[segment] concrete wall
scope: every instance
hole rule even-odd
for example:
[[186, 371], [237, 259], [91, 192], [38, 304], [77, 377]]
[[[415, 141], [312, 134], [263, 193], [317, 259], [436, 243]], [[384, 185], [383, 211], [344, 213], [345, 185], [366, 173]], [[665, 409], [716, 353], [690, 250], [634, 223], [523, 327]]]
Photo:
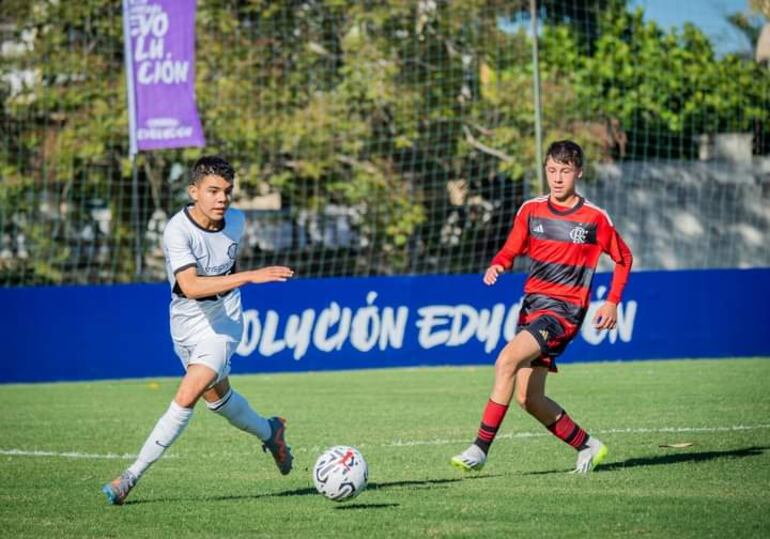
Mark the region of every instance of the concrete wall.
[[[635, 269], [727, 268], [770, 267], [770, 159], [758, 159], [749, 165], [724, 162], [674, 161], [632, 162], [596, 166], [579, 189], [585, 196], [607, 210], [635, 253]], [[612, 267], [603, 259], [602, 268]]]

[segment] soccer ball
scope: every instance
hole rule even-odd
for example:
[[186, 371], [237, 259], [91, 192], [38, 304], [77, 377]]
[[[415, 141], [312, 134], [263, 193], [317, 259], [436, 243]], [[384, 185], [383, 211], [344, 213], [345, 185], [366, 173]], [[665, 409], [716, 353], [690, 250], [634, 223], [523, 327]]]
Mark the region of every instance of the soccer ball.
[[354, 498], [366, 488], [368, 481], [368, 466], [362, 455], [357, 449], [347, 446], [334, 446], [321, 454], [314, 465], [313, 474], [313, 480], [317, 491], [329, 499], [335, 501], [342, 501]]

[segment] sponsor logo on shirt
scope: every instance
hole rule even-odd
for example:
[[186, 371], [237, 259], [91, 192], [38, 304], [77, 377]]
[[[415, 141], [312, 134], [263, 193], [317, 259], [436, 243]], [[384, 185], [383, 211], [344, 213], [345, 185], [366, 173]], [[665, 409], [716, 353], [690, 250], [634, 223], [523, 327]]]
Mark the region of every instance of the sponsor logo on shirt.
[[233, 267], [233, 261], [229, 261], [220, 265], [212, 266], [207, 266], [202, 269], [208, 275], [217, 275], [223, 273]]

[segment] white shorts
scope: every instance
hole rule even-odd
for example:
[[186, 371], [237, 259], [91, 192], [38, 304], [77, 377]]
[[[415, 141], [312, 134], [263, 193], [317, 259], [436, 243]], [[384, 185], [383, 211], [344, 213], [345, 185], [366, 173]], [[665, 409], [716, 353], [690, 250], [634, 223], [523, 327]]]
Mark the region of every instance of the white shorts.
[[204, 340], [193, 346], [186, 346], [174, 343], [174, 348], [178, 356], [179, 356], [186, 372], [190, 365], [199, 364], [207, 366], [218, 375], [212, 385], [216, 384], [228, 376], [230, 371], [230, 359], [239, 344], [226, 337], [213, 337]]

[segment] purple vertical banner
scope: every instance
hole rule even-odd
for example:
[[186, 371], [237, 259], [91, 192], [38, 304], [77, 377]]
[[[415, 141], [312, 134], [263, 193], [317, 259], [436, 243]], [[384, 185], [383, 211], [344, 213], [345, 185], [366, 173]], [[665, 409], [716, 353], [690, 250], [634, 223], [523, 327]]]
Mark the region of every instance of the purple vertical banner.
[[123, 13], [130, 137], [130, 155], [136, 155], [136, 151], [206, 145], [197, 111], [194, 88], [195, 78], [195, 30], [196, 0], [123, 0]]

